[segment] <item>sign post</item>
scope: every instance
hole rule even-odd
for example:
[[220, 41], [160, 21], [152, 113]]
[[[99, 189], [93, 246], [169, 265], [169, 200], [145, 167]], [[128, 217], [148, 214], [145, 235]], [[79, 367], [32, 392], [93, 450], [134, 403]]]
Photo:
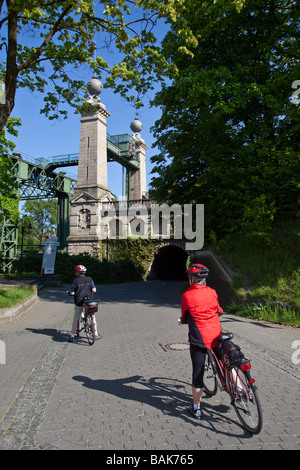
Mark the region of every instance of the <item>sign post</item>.
[[49, 237], [47, 236], [45, 241], [41, 243], [44, 247], [43, 259], [42, 266], [41, 275], [54, 274], [54, 270], [57, 247], [59, 246], [58, 238], [55, 236], [51, 236]]

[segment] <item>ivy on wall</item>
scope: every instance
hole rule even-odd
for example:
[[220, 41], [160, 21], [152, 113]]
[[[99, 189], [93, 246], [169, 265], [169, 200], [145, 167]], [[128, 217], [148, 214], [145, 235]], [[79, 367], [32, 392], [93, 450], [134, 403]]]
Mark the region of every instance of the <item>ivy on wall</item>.
[[159, 244], [162, 242], [158, 240], [145, 239], [141, 238], [128, 238], [126, 239], [112, 239], [108, 241], [108, 248], [106, 245], [106, 249], [108, 249], [108, 259], [113, 262], [116, 262], [122, 260], [130, 260], [140, 266], [143, 272], [143, 278], [146, 278], [148, 273], [149, 268], [153, 260]]
[[[55, 266], [55, 274], [61, 275], [63, 282], [71, 282], [75, 277], [75, 266], [82, 263], [87, 269], [87, 275], [91, 276], [95, 282], [100, 283], [128, 282], [145, 280], [154, 257], [156, 251], [161, 244], [161, 240], [155, 240], [138, 238], [120, 239], [117, 238], [100, 243], [94, 257], [86, 253], [75, 255], [71, 255], [61, 252], [57, 252]], [[30, 272], [40, 273], [41, 269], [43, 254], [28, 254], [23, 257], [23, 273]], [[19, 265], [19, 259], [14, 262], [14, 271], [17, 272]]]

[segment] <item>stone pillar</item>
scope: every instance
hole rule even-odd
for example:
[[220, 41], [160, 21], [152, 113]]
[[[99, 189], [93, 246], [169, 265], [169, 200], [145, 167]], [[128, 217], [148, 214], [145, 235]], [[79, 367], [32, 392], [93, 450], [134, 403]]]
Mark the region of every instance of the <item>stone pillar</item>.
[[92, 95], [89, 102], [94, 108], [94, 112], [82, 115], [81, 125], [78, 170], [78, 176], [73, 198], [71, 202], [70, 219], [70, 234], [67, 240], [68, 244], [68, 252], [72, 254], [77, 254], [85, 252], [93, 256], [97, 256], [99, 249], [99, 241], [102, 239], [100, 227], [101, 219], [101, 210], [102, 202], [106, 201], [110, 201], [111, 197], [107, 185], [107, 141], [106, 136], [107, 118], [110, 114], [97, 96], [101, 93], [102, 87], [101, 82], [94, 78], [90, 82], [88, 88]]
[[130, 187], [129, 196], [129, 200], [137, 200], [142, 199], [147, 197], [146, 168], [146, 149], [148, 148], [144, 141], [141, 137], [139, 133], [143, 126], [137, 116], [130, 126], [131, 130], [134, 132], [133, 136], [135, 148], [135, 154], [138, 161], [140, 165], [139, 170], [131, 170], [129, 174], [129, 189]]
[[148, 148], [144, 141], [141, 139], [135, 141], [136, 149], [136, 155], [139, 162], [140, 166], [139, 170], [133, 171], [131, 169], [130, 176], [130, 195], [129, 200], [137, 200], [147, 198], [146, 170], [146, 149]]
[[97, 199], [101, 198], [109, 192], [107, 185], [107, 164], [106, 121], [109, 114], [104, 105], [100, 104], [99, 108], [93, 113], [83, 115], [81, 121], [80, 147], [79, 150], [78, 177], [76, 187], [74, 190], [74, 197], [78, 196], [83, 191], [87, 192]]

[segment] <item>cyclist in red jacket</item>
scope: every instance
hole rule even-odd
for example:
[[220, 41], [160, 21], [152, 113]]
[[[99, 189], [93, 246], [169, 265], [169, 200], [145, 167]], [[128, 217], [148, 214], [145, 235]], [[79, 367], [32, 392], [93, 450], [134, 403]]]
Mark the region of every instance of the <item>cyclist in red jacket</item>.
[[206, 285], [206, 279], [209, 272], [208, 268], [200, 264], [193, 264], [187, 271], [190, 286], [182, 296], [181, 311], [181, 323], [187, 323], [189, 327], [189, 332], [188, 336], [190, 344], [190, 352], [192, 363], [192, 389], [193, 403], [190, 407], [190, 411], [196, 418], [201, 418], [200, 402], [202, 397], [203, 387], [204, 363], [205, 362], [206, 348], [213, 348], [218, 345], [218, 338], [221, 333], [221, 326], [219, 318], [223, 311], [219, 304], [216, 291]]

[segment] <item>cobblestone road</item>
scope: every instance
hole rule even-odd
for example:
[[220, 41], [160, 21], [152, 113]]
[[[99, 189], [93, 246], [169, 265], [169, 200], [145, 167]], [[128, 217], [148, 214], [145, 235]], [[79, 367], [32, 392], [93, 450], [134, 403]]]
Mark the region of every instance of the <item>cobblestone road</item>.
[[83, 338], [79, 343], [69, 344], [66, 340], [70, 331], [73, 307], [65, 293], [66, 288], [49, 288], [42, 291], [39, 305], [34, 311], [17, 319], [14, 323], [1, 326], [0, 338], [6, 344], [6, 364], [0, 364], [1, 377], [0, 430], [0, 449], [72, 449], [175, 451], [194, 451], [202, 449], [277, 449], [299, 449], [299, 398], [300, 366], [292, 362], [293, 342], [300, 339], [300, 330], [223, 315], [223, 330], [232, 331], [246, 356], [251, 358], [253, 375], [256, 380], [263, 409], [264, 425], [261, 433], [254, 437], [242, 429], [225, 391], [211, 398], [204, 396], [202, 405], [203, 419], [199, 422], [189, 415], [191, 366], [187, 342], [187, 326], [177, 326], [180, 307], [180, 295], [183, 284], [179, 282], [154, 282], [98, 286], [97, 298], [101, 301], [97, 319], [102, 338], [91, 347]]

